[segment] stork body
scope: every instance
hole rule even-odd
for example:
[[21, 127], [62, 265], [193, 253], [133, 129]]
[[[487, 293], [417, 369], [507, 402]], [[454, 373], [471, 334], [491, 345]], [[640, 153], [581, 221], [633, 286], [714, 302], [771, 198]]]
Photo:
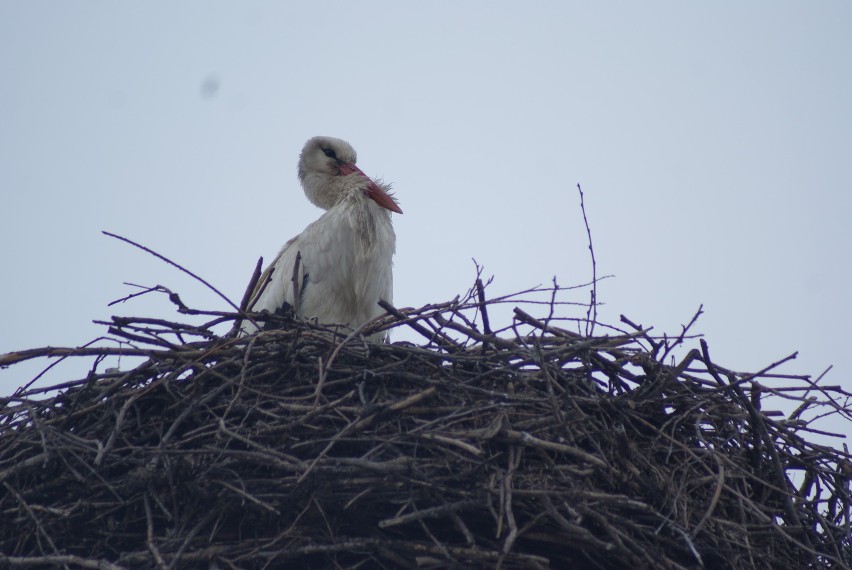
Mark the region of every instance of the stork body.
[[[325, 324], [340, 324], [355, 328], [384, 313], [378, 302], [381, 298], [391, 304], [393, 287], [392, 262], [396, 242], [390, 212], [403, 213], [388, 193], [389, 187], [372, 181], [356, 165], [355, 150], [345, 141], [329, 137], [314, 137], [307, 142], [301, 153], [298, 172], [305, 193], [312, 202], [327, 210], [321, 217], [306, 227], [302, 233], [288, 241], [262, 275], [249, 301], [248, 310], [255, 312], [266, 310], [274, 312], [287, 305], [297, 305], [299, 316]], [[250, 323], [245, 323], [242, 330], [248, 334], [257, 329]], [[297, 255], [300, 259], [296, 280], [293, 273]], [[299, 285], [298, 302], [294, 293], [294, 282]], [[379, 340], [385, 335], [381, 334], [372, 340]]]

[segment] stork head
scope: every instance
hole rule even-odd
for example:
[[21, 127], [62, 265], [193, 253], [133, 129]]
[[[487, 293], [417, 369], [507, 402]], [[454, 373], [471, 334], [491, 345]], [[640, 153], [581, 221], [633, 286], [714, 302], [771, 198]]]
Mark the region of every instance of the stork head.
[[304, 146], [299, 159], [298, 174], [306, 195], [312, 203], [327, 210], [335, 205], [351, 192], [361, 192], [382, 207], [401, 214], [401, 209], [385, 190], [368, 177], [356, 166], [357, 156], [353, 147], [346, 141], [332, 137], [318, 136], [308, 140]]

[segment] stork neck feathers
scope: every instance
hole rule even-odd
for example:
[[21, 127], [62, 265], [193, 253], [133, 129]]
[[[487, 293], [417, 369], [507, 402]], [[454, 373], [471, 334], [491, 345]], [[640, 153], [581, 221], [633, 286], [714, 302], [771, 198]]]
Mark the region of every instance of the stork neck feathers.
[[343, 176], [339, 175], [330, 175], [318, 172], [309, 172], [300, 171], [299, 174], [304, 192], [310, 201], [315, 205], [325, 210], [329, 210], [350, 196], [362, 196], [366, 200], [365, 192], [370, 184], [370, 180], [356, 173]]

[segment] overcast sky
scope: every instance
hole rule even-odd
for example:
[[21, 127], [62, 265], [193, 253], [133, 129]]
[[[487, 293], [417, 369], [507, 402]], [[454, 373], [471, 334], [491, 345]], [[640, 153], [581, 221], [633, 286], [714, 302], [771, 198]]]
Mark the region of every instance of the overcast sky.
[[[801, 357], [783, 370], [816, 375], [833, 363], [827, 382], [852, 388], [848, 355], [852, 317], [852, 5], [848, 2], [342, 2], [0, 2], [0, 352], [50, 345], [78, 346], [106, 332], [90, 322], [116, 313], [179, 319], [165, 299], [144, 298], [112, 309], [106, 304], [133, 291], [122, 282], [169, 286], [194, 307], [225, 311], [225, 303], [161, 261], [99, 233], [104, 229], [132, 238], [197, 272], [238, 303], [259, 255], [271, 259], [281, 245], [321, 213], [303, 197], [294, 169], [304, 140], [319, 134], [346, 138], [357, 148], [360, 168], [393, 184], [405, 214], [394, 218], [397, 235], [395, 305], [409, 307], [448, 300], [472, 284], [475, 258], [494, 279], [492, 297], [556, 279], [566, 286], [588, 281], [591, 270], [576, 185], [583, 184], [599, 273], [615, 275], [599, 285], [600, 319], [616, 324], [621, 313], [659, 332], [678, 333], [701, 303], [706, 309], [695, 330], [705, 334], [716, 361], [735, 370], [757, 369], [798, 349]], [[46, 362], [0, 371], [0, 393], [10, 394]], [[54, 382], [77, 375], [74, 365], [62, 366]], [[580, 308], [565, 308], [565, 316], [583, 316]], [[585, 302], [586, 291], [565, 298]]]

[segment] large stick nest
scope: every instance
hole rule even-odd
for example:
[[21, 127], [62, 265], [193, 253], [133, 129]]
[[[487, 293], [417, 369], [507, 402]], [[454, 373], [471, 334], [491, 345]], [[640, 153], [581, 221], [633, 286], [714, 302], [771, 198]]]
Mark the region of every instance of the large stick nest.
[[[241, 316], [214, 312], [206, 326], [114, 316], [110, 331], [130, 345], [24, 351], [0, 356], [0, 365], [43, 356], [95, 356], [90, 376], [48, 389], [29, 389], [4, 399], [0, 423], [0, 565], [105, 568], [651, 568], [852, 568], [850, 493], [851, 461], [847, 452], [813, 443], [812, 417], [832, 414], [849, 424], [848, 392], [803, 377], [778, 374], [772, 366], [756, 374], [735, 373], [711, 362], [706, 343], [690, 338], [687, 326], [677, 338], [659, 338], [624, 319], [624, 330], [601, 336], [571, 332], [572, 325], [552, 318], [559, 304], [525, 305], [518, 299], [485, 300], [480, 285], [462, 300], [394, 313], [374, 328], [345, 336], [284, 317], [267, 317], [277, 328], [246, 337], [218, 336], [210, 328]], [[422, 343], [370, 344], [362, 338], [380, 327], [410, 327], [425, 338]], [[487, 313], [497, 302], [518, 304], [509, 327], [492, 332]], [[147, 358], [132, 370], [97, 372], [101, 359], [114, 354]], [[781, 399], [794, 403], [788, 415], [760, 409]]]

